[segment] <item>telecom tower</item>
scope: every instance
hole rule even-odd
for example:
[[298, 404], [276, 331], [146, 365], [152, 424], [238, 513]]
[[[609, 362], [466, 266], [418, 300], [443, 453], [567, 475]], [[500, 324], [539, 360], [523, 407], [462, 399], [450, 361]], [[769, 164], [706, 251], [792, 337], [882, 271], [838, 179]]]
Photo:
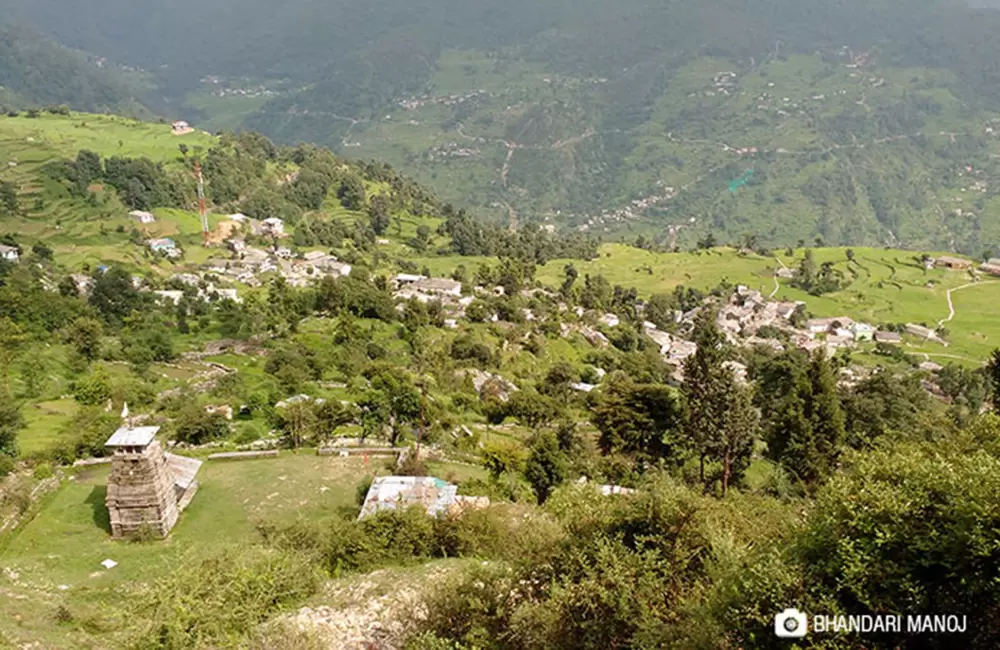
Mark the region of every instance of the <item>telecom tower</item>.
[[197, 192], [198, 196], [203, 238], [203, 246], [208, 247], [209, 229], [204, 191], [203, 177], [199, 161], [194, 161], [194, 169], [197, 180]]

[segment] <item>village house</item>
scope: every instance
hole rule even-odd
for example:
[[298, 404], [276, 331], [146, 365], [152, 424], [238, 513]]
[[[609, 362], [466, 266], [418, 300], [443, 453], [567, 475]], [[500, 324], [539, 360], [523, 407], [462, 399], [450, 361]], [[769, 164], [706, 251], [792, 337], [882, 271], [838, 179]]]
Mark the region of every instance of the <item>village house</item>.
[[260, 222], [262, 234], [278, 237], [284, 236], [284, 228], [285, 226], [284, 221], [276, 217], [270, 217]]
[[1000, 258], [992, 258], [985, 262], [978, 268], [982, 271], [990, 274], [996, 276], [1000, 276]]
[[426, 511], [429, 516], [436, 516], [456, 512], [466, 508], [483, 508], [489, 506], [490, 500], [486, 497], [473, 497], [459, 496], [457, 486], [438, 478], [430, 477], [387, 476], [374, 478], [368, 491], [358, 519], [362, 519], [379, 511], [388, 510], [405, 509], [416, 506]]
[[603, 313], [599, 319], [599, 323], [608, 327], [617, 327], [620, 323], [620, 318], [616, 314], [612, 313]]
[[424, 293], [457, 298], [461, 297], [462, 287], [462, 283], [457, 281], [446, 278], [424, 278], [415, 282], [411, 285], [413, 289]]
[[395, 287], [401, 287], [426, 279], [426, 277], [422, 275], [400, 273], [395, 276], [393, 280]]
[[697, 343], [684, 340], [677, 340], [671, 347], [667, 361], [676, 364], [681, 364], [688, 358], [694, 355], [697, 351]]
[[209, 287], [207, 294], [210, 295], [214, 294], [216, 296], [216, 300], [229, 300], [235, 303], [242, 303], [242, 299], [239, 297], [236, 289], [228, 288], [223, 288]]
[[17, 263], [19, 260], [19, 250], [15, 247], [0, 244], [0, 259], [12, 263]]
[[175, 135], [178, 135], [190, 132], [192, 130], [188, 122], [180, 120], [172, 122], [172, 130]]
[[814, 335], [828, 333], [840, 329], [847, 330], [855, 325], [854, 321], [847, 317], [834, 317], [832, 318], [823, 318], [811, 319], [807, 321], [806, 326], [809, 332]]
[[176, 250], [176, 244], [172, 239], [167, 238], [150, 239], [147, 243], [150, 249], [154, 252], [159, 252], [170, 255], [170, 252]]
[[907, 323], [905, 326], [906, 332], [917, 337], [927, 339], [935, 339], [938, 337], [933, 330], [925, 326], [911, 323]]
[[941, 256], [934, 259], [934, 267], [945, 268], [959, 270], [965, 270], [972, 267], [972, 261], [967, 259], [950, 256]]
[[851, 329], [855, 341], [862, 342], [867, 342], [872, 341], [875, 335], [876, 328], [866, 323], [855, 323]]
[[194, 287], [200, 284], [201, 278], [197, 275], [189, 273], [182, 273], [171, 276], [170, 280], [174, 280], [183, 284]]
[[84, 274], [71, 274], [70, 277], [76, 285], [77, 293], [82, 296], [89, 295], [93, 280], [91, 276]]
[[170, 301], [172, 304], [177, 305], [185, 294], [181, 291], [171, 290], [158, 290], [153, 292], [158, 298], [160, 302], [163, 303]]
[[135, 210], [129, 213], [129, 214], [133, 219], [142, 224], [150, 224], [155, 223], [156, 220], [154, 215], [152, 213], [145, 211]]
[[877, 343], [898, 344], [902, 342], [902, 336], [896, 332], [879, 330], [875, 333], [874, 338]]

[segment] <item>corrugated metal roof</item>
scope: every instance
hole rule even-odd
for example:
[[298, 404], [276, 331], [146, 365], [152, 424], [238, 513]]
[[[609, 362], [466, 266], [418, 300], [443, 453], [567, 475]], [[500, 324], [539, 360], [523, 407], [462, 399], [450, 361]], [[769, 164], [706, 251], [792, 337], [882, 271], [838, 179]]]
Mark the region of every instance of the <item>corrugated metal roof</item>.
[[170, 453], [165, 454], [167, 462], [168, 468], [175, 480], [175, 484], [183, 490], [187, 490], [195, 480], [196, 475], [204, 461], [196, 459], [177, 455]]
[[368, 492], [359, 517], [359, 519], [384, 509], [394, 510], [400, 507], [405, 508], [416, 505], [423, 506], [432, 517], [445, 512], [456, 501], [458, 487], [435, 477], [412, 477], [390, 476], [375, 478]]
[[127, 446], [145, 446], [151, 443], [154, 439], [160, 427], [153, 426], [135, 428], [123, 427], [117, 430], [108, 440], [104, 445], [108, 447]]

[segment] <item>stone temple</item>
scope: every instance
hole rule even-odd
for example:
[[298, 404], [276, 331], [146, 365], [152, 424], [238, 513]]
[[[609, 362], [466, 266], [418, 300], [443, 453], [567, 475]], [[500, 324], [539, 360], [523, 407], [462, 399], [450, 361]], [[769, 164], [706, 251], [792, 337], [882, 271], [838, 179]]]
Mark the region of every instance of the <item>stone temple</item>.
[[112, 451], [112, 467], [108, 481], [106, 503], [109, 512], [113, 539], [126, 539], [147, 535], [162, 538], [167, 536], [177, 521], [180, 513], [190, 502], [199, 487], [195, 477], [203, 461], [165, 453], [156, 438], [159, 427], [133, 427], [123, 426], [104, 445]]

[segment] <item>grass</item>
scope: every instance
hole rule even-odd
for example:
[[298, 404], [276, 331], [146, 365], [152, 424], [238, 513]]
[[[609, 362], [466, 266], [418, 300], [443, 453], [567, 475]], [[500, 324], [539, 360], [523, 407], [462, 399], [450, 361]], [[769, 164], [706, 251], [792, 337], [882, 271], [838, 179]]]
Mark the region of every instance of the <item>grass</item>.
[[61, 399], [36, 403], [22, 409], [27, 427], [18, 434], [18, 442], [21, 453], [26, 456], [47, 452], [57, 445], [60, 438], [59, 434], [72, 419], [78, 409], [77, 403], [71, 399]]

